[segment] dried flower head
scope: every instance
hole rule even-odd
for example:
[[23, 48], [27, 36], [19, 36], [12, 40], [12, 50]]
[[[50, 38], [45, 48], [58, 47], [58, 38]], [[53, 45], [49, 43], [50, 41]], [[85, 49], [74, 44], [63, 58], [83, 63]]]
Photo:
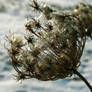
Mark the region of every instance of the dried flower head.
[[[85, 20], [85, 23], [83, 22], [82, 17], [82, 13], [85, 14], [81, 10], [88, 6], [85, 5], [84, 4], [82, 8], [81, 6], [77, 8], [76, 13], [74, 10], [73, 14], [70, 10], [71, 15], [63, 12], [59, 14], [57, 11], [55, 12], [48, 6], [41, 6], [35, 1], [37, 0], [33, 0], [33, 4], [31, 6], [39, 12], [39, 17], [41, 13], [42, 17], [34, 18], [31, 19], [31, 21], [28, 21], [25, 26], [28, 31], [30, 36], [25, 36], [26, 42], [26, 44], [22, 44], [24, 43], [18, 38], [10, 38], [9, 41], [10, 45], [10, 49], [8, 51], [10, 55], [10, 57], [12, 61], [13, 66], [18, 73], [18, 80], [23, 79], [34, 78], [45, 81], [50, 80], [55, 80], [72, 76], [73, 72], [73, 69], [77, 70], [76, 69], [79, 67], [80, 63], [80, 59], [82, 55], [82, 54], [86, 39], [86, 32], [84, 24], [85, 24], [87, 20]], [[17, 64], [19, 65], [15, 65], [15, 61], [19, 62], [19, 59], [21, 62]], [[26, 48], [21, 48], [23, 47], [28, 47]], [[13, 54], [15, 52], [16, 50], [16, 54]], [[14, 50], [11, 49], [15, 48], [14, 49]]]

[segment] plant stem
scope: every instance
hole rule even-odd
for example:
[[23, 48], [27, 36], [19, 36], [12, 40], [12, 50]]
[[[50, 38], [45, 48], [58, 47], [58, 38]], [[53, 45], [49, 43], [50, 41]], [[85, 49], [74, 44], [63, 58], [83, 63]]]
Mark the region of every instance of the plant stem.
[[90, 92], [92, 92], [92, 87], [88, 81], [75, 69], [73, 69], [73, 72], [80, 77], [80, 79], [84, 81], [84, 82], [88, 87], [90, 90]]

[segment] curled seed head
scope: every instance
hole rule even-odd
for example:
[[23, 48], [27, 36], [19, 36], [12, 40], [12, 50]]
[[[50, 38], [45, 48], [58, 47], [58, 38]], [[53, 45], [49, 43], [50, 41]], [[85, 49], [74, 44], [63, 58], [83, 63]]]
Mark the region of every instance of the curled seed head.
[[[12, 54], [10, 58], [15, 61], [16, 58], [16, 61], [21, 60], [22, 60], [19, 64], [19, 66], [14, 66], [14, 67], [20, 75], [19, 74], [18, 79], [34, 78], [45, 81], [50, 80], [55, 80], [72, 76], [73, 72], [73, 69], [77, 69], [79, 67], [80, 61], [85, 43], [86, 39], [86, 35], [84, 35], [85, 31], [85, 29], [82, 22], [80, 22], [80, 18], [76, 17], [70, 11], [71, 15], [70, 15], [66, 13], [65, 14], [63, 13], [61, 14], [53, 12], [53, 8], [52, 10], [49, 6], [43, 6], [42, 11], [46, 18], [42, 17], [42, 21], [41, 19], [38, 19], [42, 22], [37, 21], [37, 20], [32, 18], [25, 26], [28, 31], [30, 36], [26, 36], [25, 38], [27, 42], [27, 43], [31, 43], [29, 44], [25, 44], [21, 51], [19, 50], [18, 54], [14, 56], [14, 54], [10, 53]], [[18, 49], [19, 48], [24, 45], [23, 44], [22, 41], [17, 38], [15, 39], [14, 37], [13, 42], [10, 38], [9, 42], [12, 49], [13, 46]], [[38, 5], [36, 1], [33, 1], [35, 5], [33, 7], [37, 9]]]

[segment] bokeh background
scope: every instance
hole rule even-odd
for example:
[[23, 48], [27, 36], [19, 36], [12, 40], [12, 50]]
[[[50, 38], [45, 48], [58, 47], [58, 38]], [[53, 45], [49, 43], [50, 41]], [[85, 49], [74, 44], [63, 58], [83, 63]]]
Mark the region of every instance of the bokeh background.
[[[4, 47], [5, 39], [5, 35], [9, 34], [9, 31], [13, 32], [21, 36], [25, 35], [24, 34], [25, 27], [24, 26], [27, 20], [27, 16], [28, 16], [32, 13], [28, 7], [28, 4], [29, 0], [0, 0], [0, 92], [89, 92], [89, 90], [86, 85], [85, 85], [83, 81], [82, 81], [75, 75], [71, 78], [62, 79], [55, 81], [49, 81], [45, 82], [34, 79], [26, 80], [18, 82], [15, 80], [14, 79], [13, 74], [15, 74], [15, 72], [11, 65], [11, 64], [9, 61], [9, 57], [7, 53], [7, 52]], [[86, 44], [83, 55], [81, 59], [81, 66], [80, 66], [78, 71], [85, 76], [85, 77], [92, 85], [92, 40], [90, 39], [88, 39], [86, 43]], [[43, 0], [45, 2], [52, 5], [56, 5], [59, 9], [60, 7], [64, 9], [72, 7], [81, 2], [85, 3], [89, 3], [92, 4], [92, 0]]]

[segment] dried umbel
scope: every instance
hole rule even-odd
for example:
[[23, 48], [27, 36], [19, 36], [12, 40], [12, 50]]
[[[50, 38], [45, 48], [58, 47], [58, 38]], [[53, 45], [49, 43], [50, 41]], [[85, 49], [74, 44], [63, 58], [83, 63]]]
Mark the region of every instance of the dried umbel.
[[[92, 7], [89, 5], [80, 4], [72, 13], [71, 10], [69, 14], [68, 14], [65, 12], [60, 13], [50, 8], [50, 6], [45, 5], [41, 6], [36, 2], [38, 1], [33, 0], [33, 4], [29, 4], [37, 11], [38, 11], [39, 15], [37, 18], [33, 18], [33, 17], [26, 23], [25, 27], [28, 34], [24, 37], [26, 40], [26, 42], [24, 44], [23, 41], [18, 38], [15, 37], [15, 35], [13, 40], [10, 36], [9, 40], [10, 48], [8, 48], [8, 52], [11, 59], [12, 64], [15, 70], [17, 71], [18, 75], [16, 76], [18, 80], [24, 79], [35, 78], [39, 80], [47, 81], [48, 80], [55, 80], [64, 78], [72, 76], [72, 74], [75, 72], [72, 70], [77, 70], [80, 64], [80, 59], [82, 55], [82, 54], [86, 39], [86, 35], [87, 31], [86, 32], [87, 26], [86, 28], [84, 24], [87, 23], [86, 25], [88, 25], [87, 21], [89, 17], [84, 20], [82, 15], [85, 15], [86, 17], [86, 13], [84, 11], [88, 11], [90, 16], [92, 9], [91, 9], [89, 13], [89, 7], [90, 8]], [[88, 7], [88, 9], [84, 8], [86, 7]], [[83, 11], [82, 11], [83, 9], [85, 10]]]

